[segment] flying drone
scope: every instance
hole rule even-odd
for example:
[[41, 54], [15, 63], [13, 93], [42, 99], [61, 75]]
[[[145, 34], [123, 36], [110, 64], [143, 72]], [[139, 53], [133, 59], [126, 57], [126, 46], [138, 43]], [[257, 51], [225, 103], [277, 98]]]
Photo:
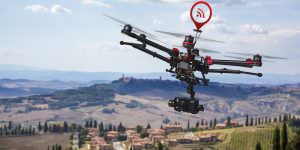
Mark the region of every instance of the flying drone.
[[[232, 74], [244, 74], [262, 77], [262, 73], [257, 73], [245, 71], [228, 69], [227, 68], [215, 69], [211, 69], [211, 66], [219, 65], [234, 66], [249, 68], [258, 67], [262, 67], [262, 57], [277, 59], [286, 59], [286, 58], [263, 55], [243, 53], [229, 53], [244, 56], [252, 56], [252, 58], [247, 58], [236, 56], [225, 56], [236, 59], [234, 60], [230, 60], [214, 59], [210, 56], [201, 56], [199, 52], [210, 53], [220, 53], [217, 51], [194, 47], [198, 40], [205, 41], [223, 43], [222, 41], [199, 37], [202, 34], [201, 27], [208, 23], [212, 15], [212, 10], [210, 4], [204, 1], [199, 1], [193, 5], [190, 11], [190, 15], [197, 28], [193, 30], [197, 33], [195, 36], [162, 31], [157, 31], [157, 32], [177, 37], [183, 37], [184, 39], [181, 46], [187, 51], [182, 53], [178, 48], [169, 48], [162, 45], [162, 41], [160, 41], [153, 35], [139, 28], [120, 20], [105, 14], [105, 16], [123, 25], [124, 25], [121, 33], [137, 40], [140, 43], [136, 43], [121, 41], [119, 45], [127, 45], [139, 50], [163, 61], [169, 64], [170, 68], [165, 71], [172, 73], [175, 78], [188, 84], [187, 89], [187, 93], [191, 96], [187, 97], [176, 97], [168, 102], [169, 107], [173, 107], [175, 111], [181, 112], [181, 111], [194, 114], [204, 111], [204, 105], [199, 104], [199, 100], [195, 98], [194, 86], [199, 85], [208, 86], [209, 82], [205, 75], [209, 73]], [[149, 49], [150, 46], [169, 55], [166, 57]], [[202, 7], [205, 7], [210, 12], [209, 16], [205, 15]], [[194, 72], [200, 72], [202, 76], [197, 77]]]

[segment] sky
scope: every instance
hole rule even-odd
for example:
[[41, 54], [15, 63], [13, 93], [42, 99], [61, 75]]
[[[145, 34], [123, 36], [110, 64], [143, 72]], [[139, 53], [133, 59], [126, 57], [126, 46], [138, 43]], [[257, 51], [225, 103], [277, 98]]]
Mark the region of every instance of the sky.
[[[133, 48], [119, 45], [119, 41], [135, 41], [120, 33], [122, 27], [117, 23], [105, 17], [103, 13], [110, 15], [154, 34], [162, 40], [168, 43], [167, 47], [171, 48], [175, 45], [180, 45], [183, 39], [175, 38], [155, 32], [155, 30], [159, 30], [189, 34], [193, 34], [194, 25], [188, 14], [194, 0], [66, 0], [2, 0], [0, 6], [0, 64], [12, 64], [30, 66], [47, 69], [71, 71], [106, 72], [132, 72], [136, 73], [153, 72], [162, 72], [169, 67], [167, 64]], [[203, 27], [202, 37], [211, 38], [226, 42], [223, 44], [199, 41], [197, 46], [222, 52], [221, 54], [213, 54], [212, 58], [221, 59], [226, 58], [227, 52], [237, 52], [256, 53], [290, 58], [286, 60], [277, 60], [272, 63], [265, 62], [262, 68], [255, 68], [250, 70], [264, 73], [281, 74], [300, 74], [300, 49], [300, 0], [206, 0], [213, 5], [213, 16], [211, 21]], [[222, 68], [222, 66], [214, 66], [211, 68]]]

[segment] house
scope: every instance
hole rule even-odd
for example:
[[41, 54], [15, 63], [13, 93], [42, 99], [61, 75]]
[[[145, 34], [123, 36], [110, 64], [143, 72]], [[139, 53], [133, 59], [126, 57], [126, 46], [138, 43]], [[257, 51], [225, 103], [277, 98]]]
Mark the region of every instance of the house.
[[179, 132], [183, 131], [183, 129], [181, 125], [177, 124], [169, 124], [165, 126], [164, 126], [163, 130], [164, 128], [165, 132], [169, 133], [174, 132]]
[[99, 150], [113, 150], [113, 146], [109, 144], [105, 143], [99, 145]]
[[218, 138], [217, 140], [217, 134], [203, 134], [205, 135], [201, 135], [199, 136], [200, 142], [217, 142]]
[[165, 136], [157, 135], [158, 136], [153, 136], [151, 140], [151, 141], [155, 143], [162, 142], [164, 139], [165, 141]]
[[165, 130], [161, 129], [148, 129], [149, 137], [152, 141], [152, 137], [157, 136], [165, 136]]
[[169, 147], [175, 147], [177, 144], [177, 139], [167, 139], [166, 142], [167, 143]]
[[216, 127], [215, 128], [219, 129], [223, 129], [227, 127], [228, 126], [224, 123], [220, 123], [216, 124]]
[[117, 140], [118, 136], [118, 132], [116, 131], [108, 131], [106, 137], [107, 140], [109, 141], [113, 141]]

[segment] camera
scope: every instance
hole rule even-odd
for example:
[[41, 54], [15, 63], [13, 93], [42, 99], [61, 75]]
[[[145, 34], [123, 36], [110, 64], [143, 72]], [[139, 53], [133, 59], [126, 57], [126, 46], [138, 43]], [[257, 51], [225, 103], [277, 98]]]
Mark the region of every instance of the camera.
[[181, 112], [181, 111], [194, 114], [198, 114], [200, 111], [204, 111], [204, 107], [203, 105], [199, 105], [199, 101], [196, 99], [181, 97], [177, 97], [172, 100], [168, 100], [170, 101], [168, 103], [169, 107], [173, 107], [175, 111]]

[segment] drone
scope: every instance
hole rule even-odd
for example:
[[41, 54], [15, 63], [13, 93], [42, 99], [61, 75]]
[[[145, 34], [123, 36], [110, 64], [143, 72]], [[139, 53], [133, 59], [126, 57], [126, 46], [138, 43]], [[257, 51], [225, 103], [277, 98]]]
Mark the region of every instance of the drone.
[[[161, 60], [170, 65], [170, 67], [165, 71], [170, 73], [177, 79], [184, 82], [188, 84], [186, 92], [189, 94], [189, 97], [177, 97], [173, 99], [168, 101], [168, 106], [174, 108], [174, 110], [180, 112], [184, 112], [194, 114], [204, 111], [204, 105], [200, 104], [198, 99], [196, 99], [195, 95], [194, 86], [199, 85], [208, 86], [210, 80], [206, 78], [206, 75], [210, 73], [231, 74], [242, 74], [251, 75], [261, 77], [264, 75], [261, 73], [257, 73], [245, 71], [228, 69], [227, 68], [215, 69], [211, 69], [211, 66], [220, 65], [231, 66], [246, 67], [244, 68], [262, 67], [262, 57], [278, 59], [287, 59], [285, 58], [269, 56], [263, 56], [258, 54], [238, 53], [230, 53], [245, 56], [252, 56], [252, 58], [245, 58], [236, 56], [225, 56], [236, 59], [234, 60], [230, 60], [214, 59], [210, 56], [201, 56], [199, 52], [218, 53], [217, 51], [210, 50], [198, 48], [195, 47], [197, 41], [201, 40], [205, 41], [222, 43], [222, 41], [214, 40], [200, 37], [202, 31], [198, 29], [193, 29], [196, 33], [195, 36], [169, 32], [161, 31], [157, 31], [157, 32], [174, 36], [179, 37], [184, 37], [181, 47], [185, 48], [187, 52], [182, 52], [177, 48], [170, 48], [163, 46], [159, 40], [154, 35], [132, 25], [108, 15], [104, 14], [107, 17], [123, 25], [121, 32], [123, 34], [137, 40], [139, 43], [134, 43], [130, 42], [120, 41], [120, 45], [125, 45], [130, 46], [134, 48], [150, 55]], [[151, 47], [161, 51], [169, 55], [166, 57], [148, 48]], [[197, 77], [194, 72], [200, 72], [202, 76]]]

